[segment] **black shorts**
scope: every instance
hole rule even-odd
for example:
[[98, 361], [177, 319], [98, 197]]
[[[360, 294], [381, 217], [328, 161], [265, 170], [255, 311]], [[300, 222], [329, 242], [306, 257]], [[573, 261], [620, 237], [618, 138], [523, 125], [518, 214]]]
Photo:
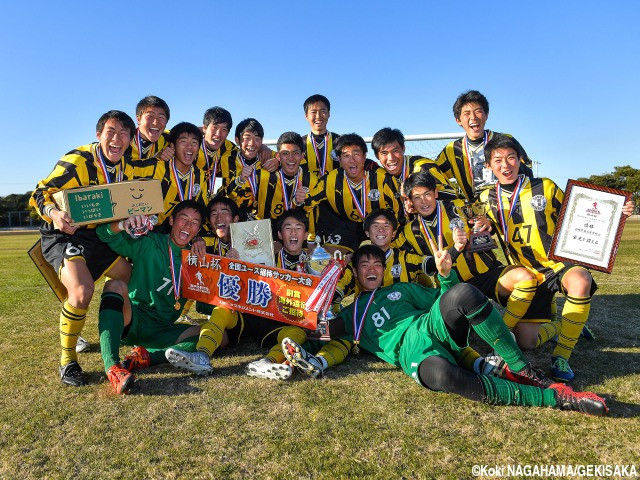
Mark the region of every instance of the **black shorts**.
[[484, 273], [471, 278], [466, 282], [473, 285], [486, 296], [502, 305], [506, 305], [506, 299], [499, 298], [498, 291], [498, 281], [508, 267], [501, 264], [498, 264]]
[[72, 236], [56, 230], [52, 231], [41, 230], [42, 236], [42, 246], [43, 256], [59, 275], [63, 260], [69, 260], [83, 258], [95, 282], [118, 260], [119, 256], [97, 237], [95, 229], [84, 229], [77, 230]]
[[359, 247], [361, 242], [367, 239], [364, 230], [364, 223], [350, 221], [339, 216], [323, 203], [318, 206], [317, 224], [315, 225], [316, 235], [316, 243], [320, 245], [332, 245], [344, 247], [348, 250], [353, 251]]

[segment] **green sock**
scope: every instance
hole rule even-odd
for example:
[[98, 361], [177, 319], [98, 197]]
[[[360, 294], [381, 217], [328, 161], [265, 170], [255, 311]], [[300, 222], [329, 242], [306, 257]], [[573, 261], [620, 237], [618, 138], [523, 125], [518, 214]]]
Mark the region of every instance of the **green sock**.
[[[491, 306], [488, 300], [486, 305], [468, 317], [476, 333], [486, 342], [493, 347], [496, 352], [504, 359], [507, 364], [513, 371], [517, 372], [523, 369], [527, 363], [521, 351], [517, 345], [513, 337], [505, 325], [503, 320], [498, 312]], [[491, 310], [489, 314], [485, 320], [476, 324], [473, 321], [474, 317], [485, 311], [488, 305]]]
[[538, 387], [520, 384], [499, 378], [482, 375], [478, 375], [481, 380], [484, 390], [484, 401], [489, 404], [498, 405], [537, 406], [555, 407], [556, 403], [555, 391], [551, 389], [543, 389]]
[[162, 364], [168, 362], [165, 355], [166, 349], [171, 348], [187, 352], [195, 352], [197, 343], [199, 336], [194, 336], [188, 338], [177, 344], [167, 348], [158, 349], [154, 349], [150, 348], [147, 349], [150, 355], [150, 361], [151, 366]]
[[106, 292], [102, 294], [101, 300], [98, 323], [101, 353], [106, 373], [111, 366], [120, 363], [119, 352], [120, 342], [124, 327], [124, 322], [123, 309], [124, 301], [122, 296], [114, 292]]

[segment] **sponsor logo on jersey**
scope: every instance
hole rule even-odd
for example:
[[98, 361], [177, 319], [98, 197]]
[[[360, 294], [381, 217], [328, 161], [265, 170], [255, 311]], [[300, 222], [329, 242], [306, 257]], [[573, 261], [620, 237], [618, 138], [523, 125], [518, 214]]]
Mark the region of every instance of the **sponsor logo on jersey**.
[[391, 268], [391, 274], [393, 278], [400, 278], [402, 271], [402, 265], [400, 264], [394, 264]]
[[546, 198], [542, 195], [534, 195], [530, 203], [532, 208], [536, 211], [542, 211], [546, 208], [547, 202]]
[[387, 296], [388, 299], [392, 301], [396, 301], [400, 299], [402, 295], [401, 292], [396, 291], [389, 293]]

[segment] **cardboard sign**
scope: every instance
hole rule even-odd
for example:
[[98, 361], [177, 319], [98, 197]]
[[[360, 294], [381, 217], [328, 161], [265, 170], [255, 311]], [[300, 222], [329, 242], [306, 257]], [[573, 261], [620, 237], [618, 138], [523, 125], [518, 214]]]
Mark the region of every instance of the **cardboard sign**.
[[53, 267], [47, 262], [43, 256], [41, 241], [40, 238], [28, 251], [29, 256], [39, 271], [58, 299], [59, 301], [64, 302], [68, 295], [66, 288], [61, 282]]
[[68, 213], [73, 220], [72, 225], [78, 226], [97, 223], [103, 223], [127, 218], [133, 215], [148, 215], [164, 212], [164, 205], [160, 180], [154, 179], [141, 179], [132, 181], [120, 182], [102, 185], [96, 185], [62, 190], [53, 194], [53, 198], [59, 209]]
[[181, 274], [181, 296], [219, 306], [264, 317], [315, 331], [317, 324], [317, 312], [305, 310], [305, 305], [309, 297], [321, 280], [320, 277], [288, 270], [207, 254], [203, 263], [188, 251], [183, 250]]

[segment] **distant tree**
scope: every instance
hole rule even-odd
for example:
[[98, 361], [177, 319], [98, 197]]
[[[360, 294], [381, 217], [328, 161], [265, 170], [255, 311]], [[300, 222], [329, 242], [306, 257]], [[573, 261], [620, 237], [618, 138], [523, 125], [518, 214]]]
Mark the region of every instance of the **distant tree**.
[[633, 199], [636, 204], [636, 212], [640, 207], [640, 169], [633, 168], [630, 165], [614, 167], [614, 172], [600, 175], [593, 175], [587, 178], [578, 178], [579, 181], [587, 182], [606, 187], [620, 189], [628, 191], [633, 194]]
[[8, 216], [9, 212], [13, 212], [33, 210], [29, 206], [29, 200], [32, 192], [27, 192], [24, 194], [12, 194], [5, 196], [0, 196], [0, 225], [6, 225], [8, 221]]

